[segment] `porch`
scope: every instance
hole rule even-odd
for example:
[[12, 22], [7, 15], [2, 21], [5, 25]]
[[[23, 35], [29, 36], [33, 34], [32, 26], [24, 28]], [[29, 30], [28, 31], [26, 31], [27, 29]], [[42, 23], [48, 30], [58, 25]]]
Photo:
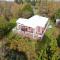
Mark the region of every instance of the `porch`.
[[42, 39], [43, 35], [44, 34], [40, 35], [36, 33], [33, 33], [25, 31], [26, 32], [19, 30], [17, 30], [17, 34], [21, 35], [22, 36], [34, 39], [38, 39], [38, 38]]
[[22, 28], [18, 29], [17, 28], [16, 26], [13, 30], [13, 32], [24, 37], [26, 37], [34, 39], [42, 39], [44, 35], [45, 30], [42, 34], [40, 34], [36, 33], [36, 30], [34, 29], [33, 28], [31, 32], [31, 30], [29, 31], [24, 31], [20, 29]]

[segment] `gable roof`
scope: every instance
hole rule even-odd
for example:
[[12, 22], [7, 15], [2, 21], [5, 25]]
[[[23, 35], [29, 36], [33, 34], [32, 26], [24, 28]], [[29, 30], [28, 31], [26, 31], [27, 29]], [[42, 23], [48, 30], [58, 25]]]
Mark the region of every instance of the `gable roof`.
[[35, 28], [37, 27], [35, 26], [45, 27], [46, 24], [48, 20], [48, 18], [37, 15], [33, 16], [32, 17], [28, 19], [20, 18], [15, 22], [22, 24], [23, 24], [30, 27]]

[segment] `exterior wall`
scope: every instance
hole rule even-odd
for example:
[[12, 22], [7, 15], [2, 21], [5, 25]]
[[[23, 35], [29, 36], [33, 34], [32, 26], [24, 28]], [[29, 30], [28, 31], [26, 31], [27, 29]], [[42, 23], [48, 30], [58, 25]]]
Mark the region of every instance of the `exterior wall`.
[[36, 34], [38, 38], [42, 39], [43, 35], [43, 32], [44, 28], [37, 26], [36, 29]]
[[[45, 26], [45, 28], [40, 27], [40, 29], [40, 32], [37, 33], [37, 37], [42, 39], [46, 31], [49, 24], [49, 21], [48, 21]], [[37, 28], [35, 29], [38, 29], [39, 27]]]
[[27, 29], [27, 31], [22, 31], [21, 28], [25, 25], [21, 25], [17, 24], [17, 34], [18, 34], [22, 36], [33, 38], [33, 31], [32, 30], [34, 29], [26, 26], [25, 26]]

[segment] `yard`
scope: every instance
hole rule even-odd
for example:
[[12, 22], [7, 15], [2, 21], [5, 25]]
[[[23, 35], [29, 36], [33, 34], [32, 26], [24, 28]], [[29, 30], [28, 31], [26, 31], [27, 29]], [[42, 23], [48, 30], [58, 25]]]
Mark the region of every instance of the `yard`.
[[[23, 37], [22, 36], [19, 36], [12, 32], [12, 31], [9, 32], [9, 34], [6, 35], [5, 37], [6, 37], [8, 42], [7, 43], [8, 45], [6, 45], [6, 49], [8, 47], [9, 49], [8, 50], [13, 49], [14, 50], [18, 49], [19, 52], [21, 51], [25, 52], [27, 54], [28, 60], [30, 59], [31, 60], [37, 59], [38, 60], [42, 58], [43, 60], [46, 59], [46, 60], [51, 59], [52, 60], [54, 59], [55, 56], [55, 59], [57, 60], [57, 59], [60, 59], [60, 55], [59, 55], [60, 54], [59, 51], [60, 51], [60, 48], [58, 48], [58, 46], [57, 46], [57, 40], [56, 40], [59, 34], [59, 28], [56, 27], [55, 24], [51, 23], [52, 26], [52, 28], [48, 29], [47, 32], [45, 33], [45, 35], [42, 41], [39, 40], [34, 40], [29, 38]], [[16, 19], [12, 19], [10, 21], [11, 24], [14, 24], [14, 27], [16, 24], [15, 22], [16, 22]], [[51, 53], [51, 55], [48, 54], [48, 51]], [[3, 45], [6, 44], [5, 43]], [[49, 46], [51, 47], [49, 48]], [[12, 25], [9, 25], [12, 26]], [[52, 49], [50, 50], [50, 49]], [[53, 50], [51, 51], [51, 50]], [[53, 53], [53, 52], [55, 52]], [[51, 56], [51, 55], [53, 55]], [[57, 57], [57, 56], [59, 56]], [[47, 57], [45, 58], [45, 57]], [[3, 40], [4, 41], [4, 40]], [[6, 42], [6, 41], [5, 41]], [[0, 45], [1, 46], [1, 45]], [[49, 49], [49, 50], [48, 50]], [[46, 51], [47, 50], [47, 51]], [[4, 52], [5, 53], [5, 52]], [[49, 57], [50, 57], [50, 58]]]
[[[9, 47], [10, 46], [10, 49], [13, 49], [16, 50], [17, 47], [18, 51], [22, 51], [25, 52], [28, 55], [28, 59], [34, 60], [33, 59], [41, 59], [42, 57], [43, 59], [49, 59], [49, 56], [51, 60], [53, 60], [54, 59], [54, 55], [56, 58], [55, 59], [60, 59], [59, 53], [57, 53], [59, 50], [57, 45], [57, 40], [56, 39], [58, 37], [59, 34], [59, 29], [57, 27], [55, 27], [55, 25], [53, 25], [52, 28], [47, 30], [47, 32], [45, 33], [45, 35], [42, 41], [39, 41], [39, 40], [34, 40], [29, 38], [23, 37], [22, 36], [19, 36], [14, 33], [11, 32], [11, 33], [9, 33], [9, 35], [7, 37], [8, 38], [8, 43], [10, 43]], [[44, 53], [47, 52], [48, 50], [49, 49], [49, 52], [51, 53], [51, 55], [48, 54], [48, 53]], [[45, 55], [46, 54], [46, 56], [44, 58], [43, 53]], [[49, 49], [49, 46], [50, 46], [50, 49]], [[57, 58], [58, 55], [58, 58]], [[47, 51], [46, 50], [47, 49]], [[50, 49], [52, 49], [50, 50]], [[51, 50], [53, 50], [51, 51]], [[55, 51], [57, 51], [55, 52]], [[52, 55], [52, 57], [51, 56]], [[48, 56], [48, 58], [47, 57]], [[8, 45], [7, 45], [8, 46]], [[47, 48], [48, 48], [48, 49]], [[29, 52], [29, 53], [28, 53]], [[54, 52], [54, 53], [53, 52]], [[57, 54], [56, 54], [57, 53]], [[56, 54], [56, 55], [55, 55]], [[29, 57], [30, 56], [30, 57]], [[46, 58], [45, 58], [46, 57]]]
[[[36, 10], [33, 5], [33, 7], [31, 7], [31, 4], [26, 3], [20, 4], [16, 3], [12, 3], [11, 6], [8, 2], [7, 4], [5, 3], [1, 3], [0, 6], [1, 10], [0, 11], [0, 59], [3, 60], [21, 60], [19, 59], [24, 60], [24, 59], [26, 60], [60, 60], [60, 28], [56, 27], [55, 23], [55, 19], [56, 17], [60, 17], [60, 2], [58, 2], [52, 3], [54, 2], [49, 3], [47, 7], [45, 7], [49, 10], [44, 12], [48, 15], [49, 15], [50, 18], [52, 18], [51, 22], [50, 20], [52, 27], [53, 28], [48, 29], [47, 32], [46, 32], [44, 37], [42, 41], [40, 40], [36, 40], [24, 37], [21, 36], [16, 34], [11, 31], [13, 27], [17, 26], [16, 25], [16, 22], [17, 18], [21, 17], [28, 18], [35, 14], [37, 14], [41, 15], [40, 13], [43, 12], [42, 15], [43, 15], [44, 14], [43, 9], [40, 8], [40, 2], [36, 4]], [[21, 55], [20, 53], [22, 53], [20, 52], [25, 53]], [[55, 18], [55, 14], [56, 12], [56, 16]], [[23, 56], [22, 57], [22, 58], [19, 57]], [[19, 0], [15, 0], [17, 1]], [[2, 50], [3, 48], [3, 52]], [[41, 9], [41, 12], [40, 11]], [[26, 58], [27, 56], [27, 59]]]

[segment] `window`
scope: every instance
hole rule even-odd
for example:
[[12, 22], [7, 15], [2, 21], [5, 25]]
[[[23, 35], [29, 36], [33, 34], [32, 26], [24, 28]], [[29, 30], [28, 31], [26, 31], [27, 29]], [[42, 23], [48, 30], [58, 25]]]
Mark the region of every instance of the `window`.
[[22, 31], [27, 31], [27, 27], [23, 26], [21, 28]]
[[39, 25], [36, 29], [37, 34], [41, 34], [40, 35], [42, 34], [42, 27], [39, 27]]
[[40, 32], [40, 28], [41, 27], [37, 26], [36, 31], [38, 34]]
[[33, 28], [29, 27], [28, 28], [28, 32], [34, 33], [33, 32]]
[[40, 27], [36, 28], [38, 29], [38, 32], [40, 32]]

